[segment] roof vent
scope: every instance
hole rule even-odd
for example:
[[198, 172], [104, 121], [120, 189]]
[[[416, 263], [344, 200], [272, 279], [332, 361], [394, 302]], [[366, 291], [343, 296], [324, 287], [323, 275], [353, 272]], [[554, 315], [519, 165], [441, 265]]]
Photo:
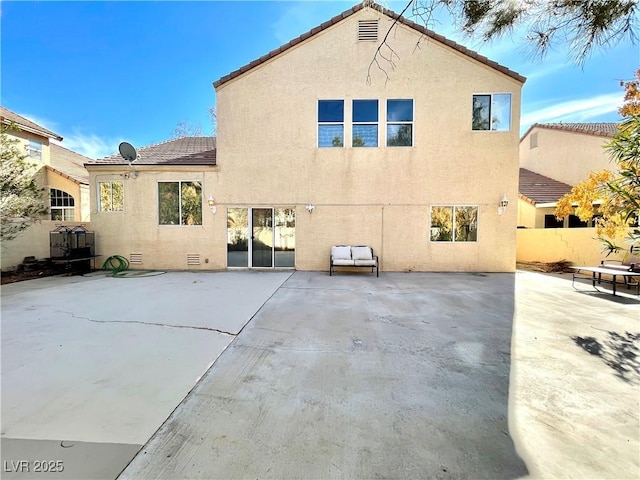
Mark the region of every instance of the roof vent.
[[378, 20], [360, 20], [358, 23], [358, 41], [378, 41]]

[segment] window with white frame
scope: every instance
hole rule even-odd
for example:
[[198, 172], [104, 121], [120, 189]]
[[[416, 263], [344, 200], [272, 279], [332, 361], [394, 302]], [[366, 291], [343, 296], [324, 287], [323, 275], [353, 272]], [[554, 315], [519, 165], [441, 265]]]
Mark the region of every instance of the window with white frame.
[[431, 215], [430, 240], [440, 242], [473, 242], [477, 241], [477, 227], [478, 207], [474, 206], [431, 206]]
[[119, 181], [110, 181], [106, 182], [98, 182], [98, 211], [104, 212], [123, 211], [123, 182]]
[[30, 160], [35, 161], [42, 161], [42, 143], [38, 141], [33, 140], [29, 140], [29, 145], [28, 143], [27, 149], [29, 156]]
[[378, 100], [352, 100], [352, 116], [353, 120], [352, 131], [352, 147], [378, 147]]
[[510, 131], [511, 127], [511, 93], [496, 93], [494, 94], [477, 94], [473, 95], [472, 110], [472, 130], [489, 131]]
[[413, 146], [413, 118], [414, 114], [413, 107], [413, 99], [389, 99], [387, 102], [387, 112], [386, 116], [387, 122], [386, 144], [388, 147], [405, 146]]
[[50, 191], [50, 212], [51, 220], [68, 221], [75, 221], [75, 201], [72, 195], [64, 191], [52, 188]]
[[344, 100], [318, 100], [318, 147], [322, 148], [329, 147], [344, 147]]
[[202, 225], [202, 187], [200, 182], [189, 181], [189, 182], [176, 181], [174, 182], [158, 182], [158, 199], [159, 225]]

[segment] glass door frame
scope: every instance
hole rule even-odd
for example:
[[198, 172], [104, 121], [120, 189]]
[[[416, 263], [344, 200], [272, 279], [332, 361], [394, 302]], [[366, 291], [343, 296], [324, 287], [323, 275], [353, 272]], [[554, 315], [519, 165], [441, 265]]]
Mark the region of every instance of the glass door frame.
[[[228, 220], [229, 209], [243, 209], [247, 211], [247, 224], [246, 228], [247, 244], [247, 264], [242, 266], [237, 265], [229, 266], [229, 227], [227, 227], [226, 239], [227, 245], [227, 260], [226, 258], [227, 269], [258, 269], [263, 270], [286, 269], [295, 269], [295, 245], [293, 249], [294, 255], [293, 265], [287, 266], [276, 266], [276, 214], [278, 209], [291, 208], [295, 212], [295, 207], [283, 207], [279, 206], [275, 207], [261, 206], [252, 207], [242, 206], [236, 206], [230, 205], [226, 210], [226, 215]], [[254, 238], [254, 210], [271, 210], [271, 266], [254, 266], [253, 258], [254, 250], [253, 246]], [[295, 222], [294, 224], [294, 233], [295, 231]]]

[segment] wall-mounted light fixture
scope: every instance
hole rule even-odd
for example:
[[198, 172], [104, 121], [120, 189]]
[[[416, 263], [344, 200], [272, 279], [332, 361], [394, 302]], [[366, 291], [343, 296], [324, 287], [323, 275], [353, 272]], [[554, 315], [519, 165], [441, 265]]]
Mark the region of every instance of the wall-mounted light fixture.
[[312, 213], [315, 207], [313, 204], [309, 203], [308, 205], [307, 203], [306, 209], [310, 214]]
[[508, 207], [509, 201], [506, 195], [507, 194], [504, 194], [501, 199], [499, 203], [498, 210], [498, 215], [502, 215], [507, 207]]
[[208, 200], [208, 204], [211, 210], [212, 214], [216, 214], [217, 210], [217, 209], [214, 198], [212, 194], [210, 194]]

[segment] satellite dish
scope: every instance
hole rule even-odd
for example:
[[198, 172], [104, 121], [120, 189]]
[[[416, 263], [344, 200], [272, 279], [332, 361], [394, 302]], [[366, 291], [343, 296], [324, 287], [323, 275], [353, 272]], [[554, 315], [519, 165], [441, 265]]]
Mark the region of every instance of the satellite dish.
[[135, 161], [137, 157], [137, 153], [135, 149], [132, 145], [127, 142], [122, 142], [119, 146], [119, 151], [121, 156], [129, 163]]

